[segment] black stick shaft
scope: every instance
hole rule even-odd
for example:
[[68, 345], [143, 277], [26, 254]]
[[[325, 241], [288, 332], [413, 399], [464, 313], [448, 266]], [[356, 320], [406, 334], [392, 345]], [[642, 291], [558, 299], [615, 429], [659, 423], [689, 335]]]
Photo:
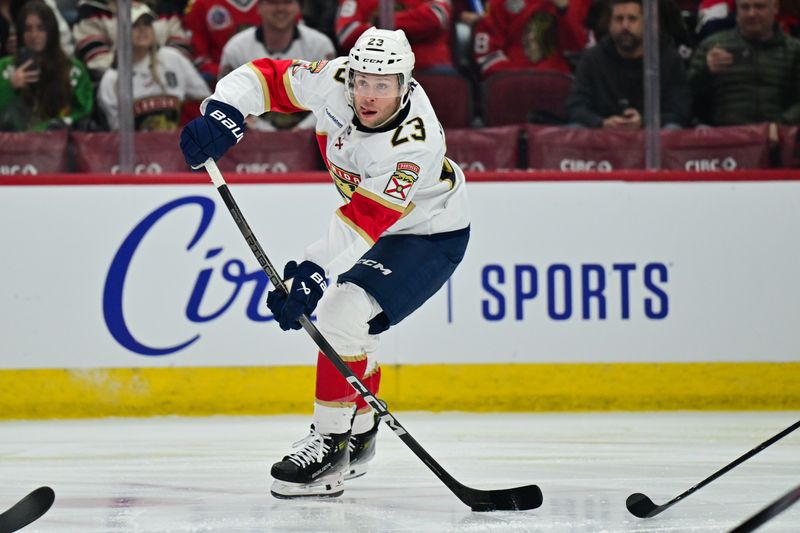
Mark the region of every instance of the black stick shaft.
[[794, 431], [800, 427], [800, 420], [799, 420], [779, 433], [755, 447], [743, 455], [673, 499], [666, 503], [661, 505], [656, 505], [646, 496], [640, 493], [635, 494], [630, 496], [626, 505], [629, 511], [640, 518], [651, 517], [659, 514], [673, 505], [715, 480], [740, 464], [744, 462]]
[[[459, 483], [417, 442], [388, 410], [382, 402], [378, 401], [358, 377], [351, 370], [306, 315], [301, 315], [299, 322], [324, 354], [357, 392], [378, 414], [379, 418], [387, 424], [394, 432], [453, 493], [466, 504], [471, 506], [475, 504], [475, 493], [487, 493], [492, 491], [476, 491]], [[251, 250], [274, 286], [279, 290], [287, 292], [286, 286], [253, 233], [215, 164], [210, 160], [206, 164], [206, 169], [212, 178], [213, 182]]]
[[800, 499], [800, 485], [799, 485], [766, 507], [732, 530], [730, 533], [750, 533], [788, 508]]
[[798, 421], [771, 438], [752, 449], [732, 462], [691, 488], [671, 502], [670, 504], [676, 502], [684, 497], [705, 486], [715, 480], [740, 464], [744, 462], [786, 436], [800, 427], [800, 421]]

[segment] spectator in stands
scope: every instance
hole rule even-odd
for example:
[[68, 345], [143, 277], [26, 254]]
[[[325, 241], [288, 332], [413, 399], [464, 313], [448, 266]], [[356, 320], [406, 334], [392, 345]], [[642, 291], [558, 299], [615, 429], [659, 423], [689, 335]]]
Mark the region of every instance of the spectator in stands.
[[[28, 0], [0, 0], [0, 57], [14, 54], [16, 45], [15, 20], [21, 8]], [[57, 7], [55, 0], [38, 0], [43, 2], [51, 8], [56, 19], [59, 31], [59, 39], [63, 50], [67, 56], [72, 56], [74, 49], [73, 41], [71, 31], [67, 23]]]
[[[155, 13], [145, 4], [134, 2], [132, 8], [133, 99], [135, 130], [140, 131], [169, 131], [178, 129], [182, 102], [186, 97], [200, 100], [210, 95], [210, 89], [193, 65], [183, 54], [171, 47], [158, 45], [154, 30]], [[117, 70], [112, 66], [103, 76], [98, 91], [98, 102], [104, 113], [109, 126], [113, 130], [119, 129], [119, 91]]]
[[[114, 60], [117, 29], [117, 0], [79, 0], [78, 19], [73, 28], [73, 34], [75, 41], [75, 54], [88, 68], [93, 80], [99, 80], [106, 70], [110, 68]], [[183, 26], [177, 6], [172, 0], [152, 0], [156, 6], [154, 12], [158, 14], [154, 25], [154, 29], [158, 45], [175, 47], [188, 58], [191, 58], [189, 38]]]
[[[696, 31], [697, 39], [702, 40], [714, 33], [735, 27], [736, 23], [736, 9], [735, 0], [701, 0], [698, 9], [698, 21]], [[777, 22], [785, 33], [794, 37], [800, 37], [800, 0], [780, 0]]]
[[67, 57], [61, 47], [58, 26], [53, 10], [41, 1], [31, 1], [23, 5], [17, 14], [16, 35], [20, 36], [16, 54], [0, 59], [0, 129], [7, 131], [37, 131], [68, 127], [89, 116], [93, 103], [93, 93], [87, 70], [78, 60]]
[[[637, 129], [643, 127], [644, 91], [643, 87], [644, 71], [643, 63], [644, 47], [643, 43], [644, 23], [641, 0], [611, 0], [611, 10], [608, 33], [597, 45], [585, 51], [578, 66], [570, 95], [567, 101], [568, 118], [572, 123], [594, 128], [610, 128]], [[667, 39], [663, 39], [660, 48], [660, 119], [663, 127], [674, 128], [687, 125], [690, 117], [690, 92], [682, 59]]]
[[570, 53], [578, 54], [586, 46], [587, 34], [584, 24], [591, 0], [489, 0], [486, 15], [475, 25], [474, 52], [476, 61], [484, 78], [498, 71], [520, 69], [534, 69], [570, 72], [571, 68], [566, 56]]
[[[449, 0], [395, 0], [394, 27], [404, 31], [416, 56], [415, 71], [433, 70], [443, 72], [455, 72], [452, 59], [450, 44], [451, 18], [451, 4]], [[343, 52], [347, 53], [362, 33], [372, 26], [379, 26], [379, 0], [342, 0], [337, 15], [335, 27], [338, 44]]]
[[195, 63], [203, 76], [211, 84], [215, 82], [219, 74], [219, 64], [223, 48], [230, 38], [241, 30], [261, 24], [261, 20], [258, 12], [258, 0], [190, 0], [184, 16], [185, 27], [191, 32], [191, 41]]
[[[322, 33], [297, 22], [300, 9], [299, 0], [259, 0], [258, 7], [262, 22], [260, 26], [244, 30], [230, 39], [223, 49], [220, 65], [220, 78], [240, 66], [256, 59], [267, 57], [274, 59], [300, 59], [310, 61], [330, 59], [335, 58], [335, 48], [330, 39]], [[250, 128], [262, 131], [270, 131], [295, 128], [302, 129], [314, 128], [316, 121], [311, 112], [299, 113], [283, 113], [269, 112], [258, 117], [254, 116], [248, 117], [247, 123]]]
[[778, 0], [737, 0], [736, 28], [715, 33], [700, 43], [691, 61], [688, 76], [695, 102], [695, 111], [702, 123], [718, 126], [770, 122], [773, 126], [771, 137], [777, 139], [776, 123], [800, 125], [800, 41], [784, 34], [776, 23]]
[[[697, 42], [693, 33], [687, 26], [678, 1], [674, 0], [658, 0], [659, 33], [662, 38], [669, 39], [678, 50], [682, 58], [688, 61]], [[593, 33], [594, 41], [599, 42], [608, 32], [611, 4], [610, 0], [593, 0], [586, 22], [587, 28]]]
[[261, 21], [259, 26], [246, 29], [232, 37], [223, 48], [219, 65], [219, 74], [220, 78], [238, 67], [255, 59], [266, 57], [274, 59], [300, 59], [310, 61], [324, 59], [331, 59], [335, 57], [335, 47], [327, 36], [316, 30], [298, 22], [300, 7], [298, 0], [258, 0], [258, 9]]

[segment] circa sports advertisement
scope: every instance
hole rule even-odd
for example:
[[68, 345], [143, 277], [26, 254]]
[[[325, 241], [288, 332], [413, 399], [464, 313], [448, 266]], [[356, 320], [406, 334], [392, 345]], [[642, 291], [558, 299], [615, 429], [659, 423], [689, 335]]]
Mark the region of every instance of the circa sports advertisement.
[[[799, 250], [790, 244], [800, 225], [800, 185], [796, 182], [636, 182], [602, 181], [589, 182], [471, 182], [469, 192], [472, 211], [471, 236], [466, 256], [452, 278], [423, 308], [382, 336], [379, 352], [382, 364], [522, 362], [792, 361], [796, 356]], [[6, 347], [3, 368], [91, 368], [181, 366], [313, 365], [315, 348], [303, 332], [281, 333], [265, 303], [270, 284], [246, 245], [224, 205], [210, 185], [111, 185], [102, 185], [5, 187], [0, 198], [0, 224], [19, 230], [0, 233], [6, 281], [0, 289], [0, 331]], [[258, 240], [280, 272], [286, 260], [299, 259], [308, 244], [320, 238], [339, 203], [322, 177], [320, 183], [292, 185], [250, 183], [230, 186]]]

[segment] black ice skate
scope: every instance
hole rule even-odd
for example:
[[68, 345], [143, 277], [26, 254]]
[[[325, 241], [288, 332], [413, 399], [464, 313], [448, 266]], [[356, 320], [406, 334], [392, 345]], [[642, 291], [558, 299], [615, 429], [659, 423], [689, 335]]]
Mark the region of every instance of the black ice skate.
[[367, 463], [374, 457], [375, 453], [376, 439], [379, 426], [379, 420], [376, 415], [373, 428], [362, 434], [350, 436], [348, 446], [350, 454], [350, 462], [348, 470], [344, 477], [345, 481], [363, 476], [367, 470]]
[[348, 470], [349, 456], [348, 444], [350, 433], [324, 435], [317, 432], [312, 424], [309, 436], [293, 445], [298, 450], [288, 455], [272, 466], [271, 475], [275, 480], [270, 491], [273, 496], [286, 499], [302, 497], [337, 497], [343, 493], [344, 475]]

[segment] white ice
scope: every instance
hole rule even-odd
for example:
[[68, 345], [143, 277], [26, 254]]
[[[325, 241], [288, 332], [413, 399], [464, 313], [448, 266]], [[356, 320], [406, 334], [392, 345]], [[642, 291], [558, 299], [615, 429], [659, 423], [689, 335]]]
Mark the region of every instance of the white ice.
[[[307, 433], [308, 418], [299, 416], [120, 419], [0, 422], [0, 510], [4, 510], [39, 485], [51, 485], [57, 494], [52, 510], [23, 531], [90, 533], [143, 532], [607, 532], [727, 532], [800, 483], [800, 429], [656, 517], [642, 520], [631, 516], [624, 507], [627, 495], [641, 491], [661, 505], [800, 419], [799, 412], [507, 414], [395, 413], [409, 432], [459, 481], [474, 488], [502, 488], [535, 483], [542, 488], [545, 503], [535, 511], [476, 513], [463, 505], [385, 425], [379, 434], [378, 453], [366, 476], [348, 483], [343, 497], [331, 500], [278, 501], [269, 495], [269, 466]], [[800, 502], [766, 524], [758, 531], [800, 533]]]

